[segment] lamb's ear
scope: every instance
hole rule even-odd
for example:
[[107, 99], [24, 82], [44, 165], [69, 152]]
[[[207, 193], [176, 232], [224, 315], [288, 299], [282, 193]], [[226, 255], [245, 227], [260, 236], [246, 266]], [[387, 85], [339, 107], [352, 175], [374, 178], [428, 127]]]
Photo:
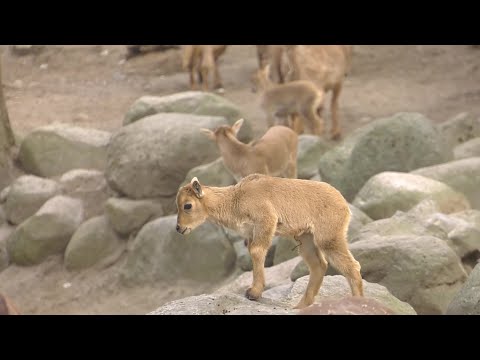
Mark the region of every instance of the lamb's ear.
[[205, 128], [201, 128], [200, 131], [206, 135], [209, 139], [214, 140], [215, 140], [216, 136], [215, 138], [215, 133], [211, 130]]
[[240, 119], [235, 122], [235, 123], [232, 127], [233, 133], [234, 131], [235, 136], [237, 136], [237, 134], [243, 124], [244, 120], [245, 119]]
[[195, 194], [198, 198], [202, 198], [204, 196], [201, 185], [198, 180], [197, 177], [194, 177], [191, 181], [192, 189], [193, 189]]

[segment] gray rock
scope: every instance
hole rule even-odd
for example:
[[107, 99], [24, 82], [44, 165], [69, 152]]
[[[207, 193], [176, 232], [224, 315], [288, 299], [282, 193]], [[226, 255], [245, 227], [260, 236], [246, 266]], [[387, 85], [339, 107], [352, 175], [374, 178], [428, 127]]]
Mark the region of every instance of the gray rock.
[[195, 167], [188, 172], [183, 182], [180, 186], [185, 185], [191, 181], [193, 177], [197, 177], [200, 183], [204, 184], [208, 186], [222, 187], [232, 185], [234, 185], [236, 182], [234, 178], [224, 165], [222, 157], [210, 163], [202, 165]]
[[215, 144], [200, 132], [200, 128], [213, 128], [226, 123], [225, 118], [170, 113], [172, 114], [158, 114], [144, 118], [117, 131], [112, 138], [108, 151], [108, 157], [106, 177], [111, 188], [122, 194], [134, 199], [158, 197], [170, 197], [176, 195], [178, 188], [190, 169], [196, 166], [210, 162], [218, 157], [218, 151]]
[[371, 222], [362, 227], [355, 237], [352, 238], [350, 242], [354, 243], [358, 241], [364, 240], [377, 236], [375, 235], [384, 236], [414, 235], [417, 236], [433, 236], [445, 240], [447, 239], [446, 233], [441, 229], [434, 227], [429, 227], [425, 221], [409, 213], [397, 212], [392, 217]]
[[429, 236], [390, 236], [383, 237], [377, 236], [366, 240], [356, 242], [350, 245], [350, 249], [356, 260], [360, 262], [362, 275], [365, 280], [383, 285], [397, 298], [408, 303], [413, 306], [418, 314], [444, 314], [448, 305], [465, 280], [466, 274], [462, 267], [459, 259], [452, 249], [443, 241], [437, 238]]
[[[286, 284], [274, 287], [264, 292], [263, 296], [257, 301], [250, 301], [240, 294], [222, 291], [207, 295], [194, 296], [170, 302], [149, 314], [152, 315], [268, 315], [285, 315], [304, 314], [306, 309], [300, 311], [293, 308], [303, 295], [309, 278], [305, 277], [292, 284]], [[381, 306], [386, 307], [396, 314], [405, 314], [414, 315], [415, 311], [406, 303], [400, 301], [390, 294], [386, 288], [377, 284], [372, 284], [364, 281], [365, 293], [369, 300], [378, 302]], [[316, 304], [326, 301], [340, 302], [349, 296], [350, 289], [345, 279], [340, 276], [326, 276], [319, 293], [315, 299]]]
[[[291, 284], [289, 276], [292, 270], [301, 259], [298, 257], [265, 269], [265, 273], [266, 285], [265, 289], [269, 289], [280, 285]], [[237, 277], [231, 282], [219, 288], [216, 292], [229, 292], [244, 295], [247, 288], [251, 285], [253, 277], [253, 273], [250, 271], [244, 273]]]
[[[189, 91], [161, 97], [144, 96], [135, 101], [126, 114], [123, 124], [127, 125], [148, 116], [161, 113], [180, 113], [196, 115], [215, 116], [221, 117], [226, 119], [228, 124], [232, 125], [239, 119], [243, 117], [239, 108], [224, 97], [209, 92], [193, 91]], [[252, 139], [252, 130], [249, 122], [244, 122], [244, 124], [239, 132], [238, 137], [241, 141], [246, 142]]]
[[7, 241], [9, 237], [14, 230], [14, 227], [7, 225], [2, 225], [0, 228], [0, 272], [7, 268], [9, 265], [9, 257], [7, 249]]
[[281, 315], [294, 314], [293, 310], [286, 307], [280, 307], [267, 305], [257, 302], [253, 302], [240, 295], [231, 293], [216, 293], [208, 295], [204, 294], [173, 301], [166, 304], [147, 315]]
[[349, 206], [351, 213], [352, 213], [348, 231], [348, 237], [349, 241], [355, 237], [363, 226], [373, 221], [371, 218], [362, 211], [350, 203]]
[[50, 255], [64, 253], [66, 247], [75, 230], [79, 227], [83, 220], [83, 210], [81, 200], [74, 199], [59, 195], [49, 200], [31, 217], [19, 225], [12, 234], [7, 245], [11, 262], [20, 265], [30, 265], [39, 264]]
[[457, 160], [473, 157], [480, 157], [480, 136], [479, 138], [475, 138], [467, 141], [459, 145], [454, 148], [454, 158]]
[[65, 124], [56, 123], [36, 129], [25, 137], [20, 146], [18, 158], [21, 165], [24, 170], [32, 174], [45, 177], [49, 177], [61, 175], [70, 170], [77, 169], [95, 169], [103, 171], [106, 165], [106, 151], [111, 135], [110, 133], [98, 130], [76, 127]]
[[437, 203], [443, 213], [450, 213], [469, 209], [470, 206], [468, 201], [463, 194], [455, 191], [447, 185], [435, 180], [415, 174], [391, 172], [385, 172], [373, 176], [363, 187], [355, 198], [353, 204], [369, 216], [374, 220], [391, 217], [397, 211], [408, 211], [425, 199], [433, 200]]
[[298, 248], [296, 243], [293, 238], [283, 237], [279, 236], [277, 245], [274, 254], [273, 265], [277, 265], [283, 262], [299, 256]]
[[11, 188], [10, 186], [6, 186], [0, 193], [0, 202], [1, 204], [5, 203], [8, 195]]
[[369, 179], [376, 174], [386, 171], [408, 172], [418, 168], [438, 164], [451, 160], [453, 156], [452, 150], [447, 147], [443, 146], [444, 141], [439, 131], [435, 128], [430, 120], [418, 113], [398, 113], [390, 117], [376, 120], [357, 130], [342, 143], [323, 155], [319, 162], [319, 170], [323, 180], [329, 183], [338, 189], [348, 201], [352, 201], [356, 194]]
[[465, 195], [473, 209], [480, 209], [480, 157], [474, 157], [450, 162], [434, 166], [418, 169], [412, 172], [412, 174], [420, 175], [426, 177], [442, 182], [448, 185], [453, 189]]
[[445, 146], [452, 149], [456, 146], [476, 137], [480, 137], [480, 119], [475, 118], [468, 113], [464, 112], [464, 113], [459, 114], [453, 118], [442, 123], [437, 126], [444, 138]]
[[98, 216], [86, 221], [76, 230], [68, 244], [65, 251], [64, 260], [65, 267], [69, 270], [79, 270], [91, 267], [97, 264], [101, 266], [108, 266], [115, 262], [120, 256], [125, 249], [126, 243], [119, 238], [110, 226], [105, 216]]
[[[364, 294], [366, 298], [375, 300], [398, 314], [415, 315], [415, 310], [407, 303], [401, 301], [397, 298], [384, 286], [363, 280]], [[304, 276], [290, 285], [283, 285], [284, 291], [279, 291], [281, 286], [276, 289], [269, 290], [262, 295], [265, 301], [274, 299], [289, 307], [293, 307], [299, 302], [303, 295], [307, 286], [309, 278], [308, 276]], [[351, 298], [351, 291], [347, 281], [343, 276], [337, 275], [335, 276], [325, 276], [321, 287], [315, 299], [314, 303], [320, 303], [324, 300]], [[279, 297], [277, 294], [281, 294]]]
[[180, 235], [176, 230], [176, 215], [160, 218], [146, 224], [140, 231], [136, 237], [131, 250], [127, 255], [127, 260], [122, 272], [122, 282], [127, 285], [136, 285], [148, 283], [159, 280], [174, 281], [180, 279], [189, 279], [197, 281], [214, 283], [228, 276], [234, 269], [236, 256], [233, 248], [220, 227], [207, 223], [203, 224], [186, 236]]
[[111, 192], [108, 187], [104, 174], [97, 170], [75, 169], [63, 174], [59, 182], [63, 194], [70, 197], [80, 199], [82, 202], [84, 210], [84, 216], [85, 220], [98, 216], [103, 215], [104, 205], [105, 201], [111, 196]]
[[[424, 220], [423, 222], [429, 230], [434, 230], [438, 232], [443, 232], [448, 245], [455, 251], [457, 255], [469, 265], [475, 266], [476, 261], [480, 256], [480, 223], [476, 223], [468, 219], [462, 218], [462, 212], [457, 214], [446, 215], [438, 213], [432, 215]], [[473, 260], [475, 264], [469, 264], [467, 263]]]
[[463, 286], [457, 294], [453, 298], [447, 309], [447, 314], [452, 315], [480, 315], [480, 291], [478, 290], [480, 287], [480, 264], [477, 264], [469, 276], [467, 280]]
[[59, 186], [54, 180], [46, 179], [31, 175], [23, 175], [17, 179], [11, 184], [10, 189], [6, 198], [5, 206], [5, 210], [8, 221], [14, 224], [19, 224], [37, 212], [45, 202], [59, 193]]
[[113, 229], [118, 233], [125, 236], [139, 230], [143, 225], [160, 217], [163, 216], [163, 209], [160, 203], [154, 199], [136, 200], [125, 198], [110, 198], [105, 204], [105, 213]]
[[298, 138], [297, 167], [297, 177], [301, 179], [310, 179], [318, 174], [319, 168], [319, 160], [323, 154], [330, 150], [331, 146], [318, 136], [312, 135], [300, 135]]
[[7, 221], [5, 212], [3, 206], [0, 205], [0, 226], [4, 225], [6, 222]]

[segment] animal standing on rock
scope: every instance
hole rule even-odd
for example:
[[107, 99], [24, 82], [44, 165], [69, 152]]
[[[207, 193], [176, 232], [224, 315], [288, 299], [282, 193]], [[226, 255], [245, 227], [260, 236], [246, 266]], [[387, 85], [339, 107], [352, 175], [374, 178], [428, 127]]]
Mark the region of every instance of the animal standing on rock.
[[218, 68], [218, 60], [224, 53], [228, 45], [184, 45], [183, 50], [183, 66], [184, 70], [189, 72], [190, 86], [191, 90], [197, 90], [197, 86], [195, 80], [195, 73], [197, 73], [198, 78], [198, 82], [202, 88], [203, 91], [209, 91], [209, 74], [213, 72], [214, 78], [214, 89], [220, 92], [223, 92], [222, 80]]
[[344, 79], [350, 70], [352, 54], [352, 45], [285, 45], [285, 52], [290, 71], [287, 75], [286, 81], [309, 80], [313, 82], [318, 88], [323, 90], [325, 94], [332, 90], [331, 106], [332, 118], [331, 136], [334, 140], [341, 138], [341, 130], [339, 122], [338, 109], [338, 103], [343, 84]]
[[176, 199], [178, 212], [176, 230], [184, 236], [207, 220], [238, 232], [248, 239], [248, 248], [253, 264], [253, 282], [246, 292], [246, 297], [253, 301], [260, 298], [265, 286], [264, 261], [274, 235], [293, 237], [299, 244], [299, 253], [307, 264], [310, 271], [310, 278], [304, 295], [295, 308], [301, 309], [311, 305], [321, 286], [329, 262], [347, 278], [353, 296], [363, 296], [363, 286], [360, 270], [360, 264], [353, 257], [348, 248], [347, 234], [351, 213], [348, 204], [339, 191], [327, 183], [307, 180], [278, 178], [257, 174], [251, 174], [235, 185], [226, 187], [216, 187], [202, 186], [195, 176], [188, 184], [179, 189]]
[[249, 144], [245, 144], [239, 141], [236, 136], [242, 125], [244, 120], [240, 119], [232, 126], [220, 126], [214, 131], [207, 129], [201, 129], [211, 140], [215, 141], [221, 153], [223, 160], [225, 166], [237, 181], [250, 174], [257, 173], [275, 176], [281, 176], [291, 178], [297, 178], [297, 157], [298, 137], [296, 133], [287, 127], [283, 126], [273, 126], [259, 139]]
[[[303, 132], [303, 118], [311, 133], [321, 137], [323, 131], [323, 120], [320, 115], [322, 111], [324, 100], [324, 94], [323, 90], [317, 88], [313, 82], [306, 80], [302, 80], [294, 81], [282, 84], [274, 84], [269, 78], [270, 64], [258, 70], [252, 80], [254, 85], [253, 92], [259, 90], [261, 97], [261, 106], [267, 116], [267, 122], [268, 126], [279, 123], [290, 127], [299, 134]], [[286, 118], [291, 118], [288, 122]]]
[[273, 72], [276, 76], [276, 83], [284, 83], [286, 71], [283, 67], [283, 63], [282, 61], [285, 50], [283, 45], [256, 45], [257, 53], [257, 58], [259, 69], [263, 69], [270, 64], [273, 69]]

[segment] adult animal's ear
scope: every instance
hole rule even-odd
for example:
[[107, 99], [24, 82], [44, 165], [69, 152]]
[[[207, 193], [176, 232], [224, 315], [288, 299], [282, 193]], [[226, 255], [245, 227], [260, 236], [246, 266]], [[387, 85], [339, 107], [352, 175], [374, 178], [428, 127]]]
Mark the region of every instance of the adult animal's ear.
[[237, 136], [237, 134], [243, 124], [244, 120], [245, 119], [240, 119], [236, 121], [232, 127], [232, 131], [233, 131], [235, 136]]
[[191, 181], [192, 188], [196, 196], [200, 199], [204, 196], [204, 194], [201, 185], [198, 180], [197, 177], [194, 177]]
[[216, 139], [215, 133], [214, 132], [210, 130], [205, 128], [201, 128], [200, 131], [206, 135], [209, 139], [214, 140]]

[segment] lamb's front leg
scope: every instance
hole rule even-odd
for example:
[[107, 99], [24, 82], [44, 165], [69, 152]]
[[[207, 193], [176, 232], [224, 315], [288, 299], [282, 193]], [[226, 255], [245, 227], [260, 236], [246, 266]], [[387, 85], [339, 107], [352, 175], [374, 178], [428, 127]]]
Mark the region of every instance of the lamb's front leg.
[[246, 297], [251, 300], [256, 300], [260, 298], [265, 286], [264, 264], [267, 253], [272, 241], [272, 239], [276, 229], [277, 220], [273, 217], [265, 221], [260, 225], [256, 225], [254, 231], [253, 238], [249, 243], [249, 252], [252, 259], [253, 267], [253, 281], [251, 287], [246, 290]]

